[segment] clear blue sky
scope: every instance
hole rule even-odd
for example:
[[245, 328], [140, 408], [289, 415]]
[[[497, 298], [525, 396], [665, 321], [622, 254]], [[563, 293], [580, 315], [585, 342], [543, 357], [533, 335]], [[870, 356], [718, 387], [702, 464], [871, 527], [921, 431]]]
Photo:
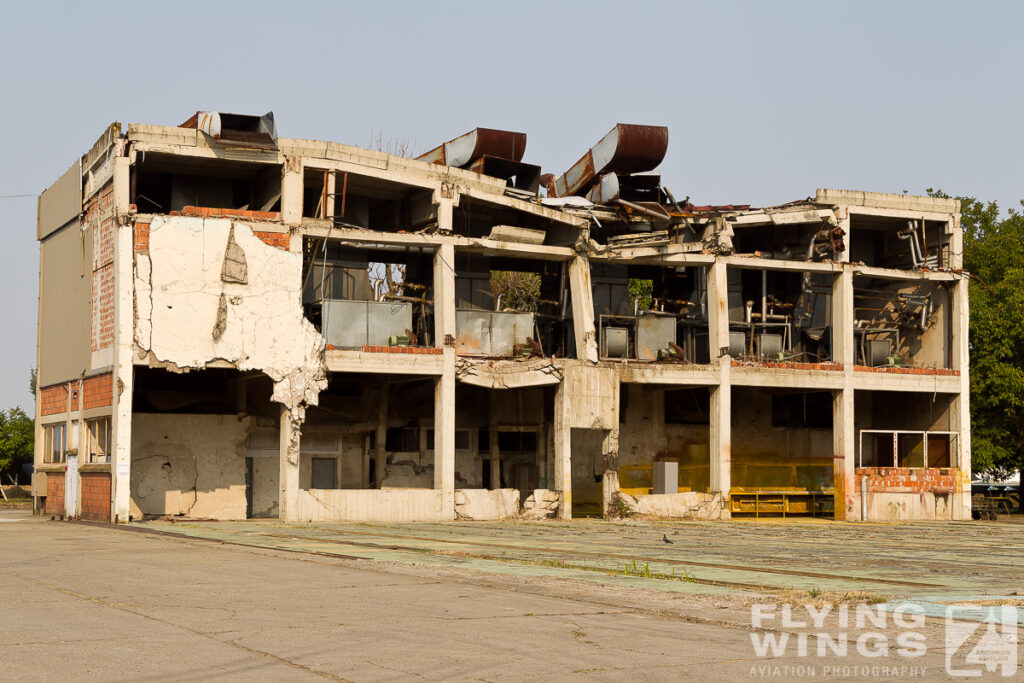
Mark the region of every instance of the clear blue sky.
[[[9, 4], [0, 28], [3, 103], [0, 112], [5, 148], [0, 158], [0, 194], [38, 193], [56, 179], [114, 121], [178, 125], [198, 109], [251, 113], [275, 112], [279, 135], [367, 145], [377, 130], [386, 139], [405, 139], [419, 152], [479, 125], [528, 132], [526, 160], [561, 173], [616, 122], [663, 124], [670, 128], [670, 147], [661, 171], [670, 190], [697, 203], [778, 203], [812, 195], [818, 186], [919, 193], [930, 187], [999, 202], [1004, 209], [1024, 198], [1024, 41], [1020, 41], [1024, 4], [1008, 2], [709, 2], [698, 5], [681, 2], [377, 2], [118, 3]], [[32, 406], [26, 383], [35, 359], [38, 254], [34, 198], [0, 199], [6, 240], [0, 254], [4, 323], [0, 346], [0, 406]]]

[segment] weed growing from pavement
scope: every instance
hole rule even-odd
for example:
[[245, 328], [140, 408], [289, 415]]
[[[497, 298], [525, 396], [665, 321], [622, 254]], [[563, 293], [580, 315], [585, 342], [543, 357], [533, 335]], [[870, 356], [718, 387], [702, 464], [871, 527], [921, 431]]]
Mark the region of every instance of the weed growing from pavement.
[[691, 576], [684, 567], [680, 571], [673, 567], [670, 573], [656, 570], [651, 568], [647, 561], [641, 567], [634, 558], [631, 562], [624, 565], [620, 565], [616, 572], [622, 575], [641, 578], [671, 580], [677, 580], [689, 582], [696, 582], [696, 578]]

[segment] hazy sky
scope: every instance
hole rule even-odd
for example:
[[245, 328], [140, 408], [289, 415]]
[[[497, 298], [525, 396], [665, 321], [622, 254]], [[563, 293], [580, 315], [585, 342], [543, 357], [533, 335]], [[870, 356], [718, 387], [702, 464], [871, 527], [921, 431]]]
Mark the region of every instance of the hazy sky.
[[[528, 132], [526, 160], [561, 173], [617, 122], [668, 125], [671, 137], [662, 177], [674, 194], [699, 203], [775, 204], [813, 195], [818, 186], [920, 194], [928, 187], [996, 201], [1006, 209], [1024, 198], [1024, 41], [1020, 41], [1024, 4], [986, 2], [670, 2], [377, 2], [173, 3], [12, 3], [0, 25], [2, 76], [0, 195], [41, 192], [114, 121], [177, 125], [199, 109], [258, 114], [274, 110], [279, 135], [367, 145], [378, 131], [385, 140], [405, 140], [420, 152], [479, 125]], [[27, 380], [35, 361], [38, 247], [35, 237], [36, 200], [31, 198], [0, 198], [6, 239], [0, 257], [4, 320], [0, 346], [0, 406], [33, 407]]]

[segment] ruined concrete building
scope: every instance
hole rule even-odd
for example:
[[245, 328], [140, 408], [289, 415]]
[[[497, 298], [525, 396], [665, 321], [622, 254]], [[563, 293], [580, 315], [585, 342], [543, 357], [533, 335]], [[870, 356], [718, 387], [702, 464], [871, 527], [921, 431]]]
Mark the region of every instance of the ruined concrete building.
[[957, 200], [819, 188], [810, 198], [768, 207], [698, 205], [666, 188], [656, 170], [667, 150], [668, 130], [661, 127], [618, 124], [563, 175], [549, 175], [524, 160], [526, 134], [479, 128], [412, 159], [336, 143], [278, 137], [273, 118], [201, 111], [179, 126], [113, 125], [39, 198], [40, 279], [35, 497], [41, 513], [121, 522], [159, 514], [220, 519], [271, 517], [292, 522], [337, 520], [400, 521], [637, 514], [706, 519], [746, 515], [816, 515], [843, 519], [969, 519], [968, 303]]

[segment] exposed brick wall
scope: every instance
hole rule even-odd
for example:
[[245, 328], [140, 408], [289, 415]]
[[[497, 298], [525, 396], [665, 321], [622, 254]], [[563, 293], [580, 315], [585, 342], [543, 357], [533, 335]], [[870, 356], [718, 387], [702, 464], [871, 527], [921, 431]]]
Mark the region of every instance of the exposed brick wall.
[[94, 408], [104, 407], [112, 405], [113, 388], [113, 377], [112, 373], [105, 373], [105, 374], [93, 376], [85, 379], [83, 383], [82, 398], [82, 410], [88, 410]]
[[255, 236], [268, 245], [286, 250], [289, 249], [290, 238], [288, 233], [269, 232], [261, 231], [253, 231]]
[[134, 249], [136, 253], [148, 253], [149, 249], [150, 225], [148, 222], [136, 222], [134, 225]]
[[40, 415], [45, 416], [60, 414], [67, 411], [67, 397], [69, 389], [69, 383], [64, 383], [41, 388], [40, 392], [41, 396]]
[[880, 367], [854, 366], [855, 372], [870, 372], [894, 374], [953, 376], [960, 376], [960, 371], [956, 370], [939, 368], [909, 367]]
[[61, 472], [47, 472], [47, 490], [46, 501], [44, 510], [46, 514], [55, 515], [61, 515], [65, 514], [65, 473]]
[[98, 351], [112, 346], [114, 337], [114, 307], [115, 303], [114, 280], [114, 266], [115, 230], [113, 212], [113, 184], [109, 183], [90, 199], [85, 208], [86, 224], [93, 228], [92, 301], [92, 351]]
[[867, 488], [869, 492], [904, 493], [921, 493], [925, 492], [944, 493], [951, 493], [955, 491], [959, 473], [958, 468], [856, 468], [856, 490], [861, 491], [861, 480], [867, 478]]
[[261, 211], [207, 207], [184, 206], [180, 211], [173, 211], [168, 215], [175, 215], [199, 217], [231, 217], [244, 218], [252, 220], [277, 221], [281, 219], [281, 212]]
[[111, 478], [108, 472], [81, 472], [81, 509], [80, 518], [88, 520], [110, 522], [111, 497]]
[[732, 360], [731, 365], [734, 367], [752, 367], [776, 369], [820, 370], [829, 371], [842, 371], [845, 367], [840, 363], [808, 363], [786, 362], [768, 362], [742, 361]]
[[408, 354], [431, 355], [439, 355], [443, 353], [443, 349], [430, 347], [406, 346], [386, 346], [364, 345], [361, 350], [365, 352], [389, 353]]

